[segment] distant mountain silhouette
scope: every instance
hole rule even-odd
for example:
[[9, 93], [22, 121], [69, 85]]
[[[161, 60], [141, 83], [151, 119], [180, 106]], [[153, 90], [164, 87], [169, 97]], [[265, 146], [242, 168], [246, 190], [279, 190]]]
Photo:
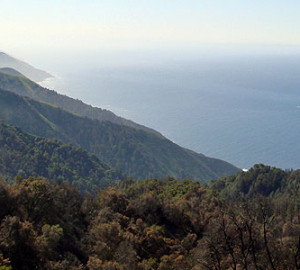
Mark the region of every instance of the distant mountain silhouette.
[[0, 68], [0, 72], [3, 73], [10, 75], [16, 76], [25, 77], [25, 76], [16, 70], [12, 68], [4, 67], [5, 68]]
[[33, 81], [40, 82], [48, 78], [52, 77], [52, 75], [46, 72], [36, 68], [28, 64], [9, 55], [3, 52], [0, 52], [0, 68], [11, 68], [22, 74]]

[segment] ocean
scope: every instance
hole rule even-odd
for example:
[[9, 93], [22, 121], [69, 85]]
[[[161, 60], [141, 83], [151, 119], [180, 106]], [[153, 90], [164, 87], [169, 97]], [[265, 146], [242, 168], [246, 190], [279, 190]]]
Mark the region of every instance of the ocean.
[[168, 61], [153, 61], [149, 64], [144, 62], [119, 65], [115, 63], [110, 65], [95, 61], [90, 65], [76, 65], [71, 68], [60, 68], [55, 79], [42, 83], [47, 87], [95, 106], [111, 110], [118, 115], [155, 129], [177, 144], [208, 156], [223, 159], [241, 168], [249, 168], [258, 163], [262, 163], [284, 169], [296, 169], [300, 167], [300, 55], [288, 54], [253, 54], [221, 57], [192, 57], [179, 59], [175, 57]]

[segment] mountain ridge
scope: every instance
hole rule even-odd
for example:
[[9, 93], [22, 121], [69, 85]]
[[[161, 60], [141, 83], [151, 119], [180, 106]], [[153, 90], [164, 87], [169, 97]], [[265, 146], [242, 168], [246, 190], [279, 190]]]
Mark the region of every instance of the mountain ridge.
[[36, 68], [29, 64], [25, 62], [15, 58], [3, 52], [0, 52], [0, 68], [10, 68], [14, 69], [22, 74], [27, 77], [37, 82], [40, 82], [48, 78], [53, 77], [52, 75], [42, 70]]
[[110, 122], [131, 127], [138, 129], [141, 129], [148, 132], [152, 132], [158, 135], [162, 136], [158, 131], [136, 123], [130, 120], [120, 117], [116, 115], [111, 111], [91, 106], [86, 104], [78, 99], [74, 99], [65, 95], [60, 94], [55, 91], [44, 88], [29, 79], [4, 73], [0, 71], [0, 87], [6, 90], [22, 96], [27, 96], [33, 99], [51, 104], [81, 116], [102, 121], [110, 121]]
[[4, 68], [0, 68], [0, 72], [3, 73], [10, 75], [16, 76], [25, 77], [25, 76], [16, 70], [12, 68], [6, 67], [2, 67]]
[[0, 118], [34, 135], [47, 138], [58, 139], [65, 143], [70, 143], [76, 146], [82, 147], [88, 151], [93, 153], [114, 168], [119, 169], [127, 175], [139, 179], [161, 177], [168, 175], [181, 179], [188, 178], [198, 181], [204, 181], [226, 175], [230, 175], [235, 173], [240, 170], [227, 162], [205, 156], [180, 147], [164, 137], [149, 132], [115, 124], [108, 121], [101, 121], [82, 117], [46, 103], [42, 103], [27, 97], [22, 97], [8, 91], [0, 90]]

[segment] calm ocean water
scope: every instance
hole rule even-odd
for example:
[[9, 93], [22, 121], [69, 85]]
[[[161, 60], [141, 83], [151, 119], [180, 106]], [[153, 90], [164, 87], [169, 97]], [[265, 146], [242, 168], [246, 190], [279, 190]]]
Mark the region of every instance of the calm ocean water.
[[61, 78], [44, 84], [49, 87], [93, 105], [111, 110], [121, 116], [153, 128], [180, 145], [209, 156], [223, 159], [232, 163], [241, 168], [248, 168], [257, 163], [263, 163], [285, 169], [290, 168], [300, 168], [300, 58], [291, 55], [279, 56], [270, 56], [244, 57], [215, 59], [181, 60], [166, 64], [141, 65], [103, 67], [94, 65], [93, 68], [81, 68], [65, 71], [60, 73]]

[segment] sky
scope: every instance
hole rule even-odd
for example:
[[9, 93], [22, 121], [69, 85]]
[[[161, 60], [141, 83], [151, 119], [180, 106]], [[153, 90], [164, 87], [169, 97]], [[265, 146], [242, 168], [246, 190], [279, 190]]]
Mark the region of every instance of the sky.
[[131, 50], [179, 48], [196, 48], [200, 46], [215, 46], [248, 45], [263, 46], [267, 45], [286, 46], [300, 46], [300, 0], [294, 0], [62, 0], [0, 0], [1, 5], [0, 14], [0, 50], [13, 54], [33, 55], [38, 53], [71, 52], [106, 50]]

